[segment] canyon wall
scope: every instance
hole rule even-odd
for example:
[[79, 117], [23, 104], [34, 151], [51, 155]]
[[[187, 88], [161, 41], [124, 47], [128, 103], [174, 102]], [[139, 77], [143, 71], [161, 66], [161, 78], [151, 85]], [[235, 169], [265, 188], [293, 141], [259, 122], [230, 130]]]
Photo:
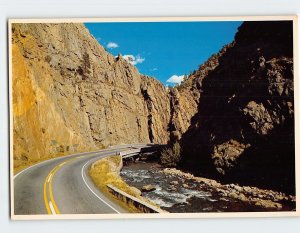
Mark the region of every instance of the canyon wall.
[[12, 83], [13, 91], [12, 96], [14, 160], [24, 161], [74, 152], [93, 150], [117, 144], [146, 142], [167, 143], [169, 136], [167, 129], [170, 116], [169, 97], [164, 85], [155, 79], [140, 74], [136, 68], [120, 56], [115, 57], [108, 53], [92, 36], [83, 24], [62, 23], [56, 24], [12, 24]]
[[198, 106], [200, 102], [200, 98], [202, 91], [202, 83], [204, 78], [213, 70], [219, 65], [219, 60], [222, 56], [227, 50], [229, 48], [233, 46], [233, 42], [223, 47], [220, 52], [211, 56], [206, 62], [199, 66], [199, 69], [194, 71], [189, 75], [185, 77], [182, 83], [174, 88], [170, 88], [169, 93], [170, 97], [170, 101], [171, 113], [169, 126], [170, 138], [170, 142], [178, 141], [187, 130], [193, 123], [193, 117], [198, 111]]
[[185, 166], [197, 173], [227, 179], [231, 181], [241, 182], [279, 189], [290, 192], [294, 192], [295, 182], [294, 114], [293, 57], [293, 30], [291, 21], [275, 22], [246, 22], [241, 25], [232, 44], [219, 58], [219, 64], [202, 79], [201, 98], [195, 115], [189, 128], [183, 135], [181, 141], [183, 148], [183, 162]]

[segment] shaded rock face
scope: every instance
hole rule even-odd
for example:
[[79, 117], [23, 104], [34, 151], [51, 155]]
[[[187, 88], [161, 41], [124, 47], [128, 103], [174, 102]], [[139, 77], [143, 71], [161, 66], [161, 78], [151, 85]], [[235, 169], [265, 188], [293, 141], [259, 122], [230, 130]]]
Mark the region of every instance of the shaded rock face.
[[174, 88], [170, 88], [169, 92], [170, 96], [170, 107], [171, 115], [168, 129], [170, 133], [170, 138], [171, 142], [174, 141], [179, 140], [182, 136], [185, 133], [192, 123], [192, 118], [198, 111], [198, 107], [202, 90], [202, 82], [205, 77], [213, 70], [219, 65], [219, 59], [227, 50], [229, 48], [233, 46], [233, 43], [228, 45], [224, 46], [220, 52], [211, 56], [204, 64], [200, 65], [198, 70], [195, 71], [188, 76], [186, 76], [183, 82], [178, 87]]
[[292, 22], [287, 21], [279, 22], [246, 22], [241, 25], [233, 43], [218, 59], [218, 65], [205, 76], [200, 89], [201, 93], [201, 100], [198, 105], [197, 112], [191, 120], [192, 124], [182, 137], [181, 142], [184, 153], [184, 165], [191, 170], [192, 166], [195, 172], [231, 180], [232, 182], [247, 183], [294, 193], [295, 182], [294, 119], [293, 60], [293, 33]]
[[36, 24], [12, 24], [12, 47], [13, 125], [14, 147], [14, 159], [21, 160], [54, 156], [58, 153], [68, 153], [91, 150], [114, 144], [146, 142], [165, 143], [170, 139], [167, 131], [170, 115], [169, 98], [164, 86], [157, 80], [139, 74], [136, 68], [130, 64], [120, 56], [115, 58], [104, 49], [90, 34], [83, 24], [71, 24], [67, 23], [53, 24]]

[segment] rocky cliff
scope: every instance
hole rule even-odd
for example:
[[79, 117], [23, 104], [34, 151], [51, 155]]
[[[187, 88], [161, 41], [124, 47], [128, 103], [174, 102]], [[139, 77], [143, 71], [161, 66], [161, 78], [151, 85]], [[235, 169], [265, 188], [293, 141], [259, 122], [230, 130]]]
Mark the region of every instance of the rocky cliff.
[[170, 116], [169, 98], [164, 86], [157, 80], [139, 74], [138, 70], [120, 56], [115, 57], [108, 53], [91, 35], [83, 24], [60, 23], [56, 24], [12, 24], [12, 80], [13, 92], [12, 97], [13, 109], [13, 136], [15, 165], [34, 159], [45, 158], [62, 154], [91, 150], [114, 144], [146, 142], [165, 143], [170, 139], [167, 129]]
[[208, 72], [202, 80], [200, 89], [201, 96], [196, 113], [192, 118], [190, 127], [183, 135], [181, 141], [183, 148], [183, 163], [186, 168], [192, 169], [199, 174], [224, 178], [234, 182], [245, 183], [283, 190], [294, 193], [295, 184], [294, 116], [293, 61], [293, 35], [292, 22], [286, 21], [279, 22], [245, 22], [240, 27], [234, 41], [218, 59], [218, 65]]
[[170, 88], [169, 92], [170, 98], [170, 108], [171, 113], [169, 125], [170, 139], [171, 142], [179, 140], [191, 125], [193, 116], [198, 112], [198, 106], [200, 101], [200, 97], [202, 92], [202, 83], [204, 78], [208, 75], [210, 71], [214, 70], [219, 64], [219, 60], [222, 55], [227, 51], [227, 49], [233, 46], [233, 43], [225, 46], [217, 54], [213, 54], [206, 62], [199, 66], [199, 69], [194, 71], [189, 75], [185, 77], [183, 82], [178, 86], [174, 88]]

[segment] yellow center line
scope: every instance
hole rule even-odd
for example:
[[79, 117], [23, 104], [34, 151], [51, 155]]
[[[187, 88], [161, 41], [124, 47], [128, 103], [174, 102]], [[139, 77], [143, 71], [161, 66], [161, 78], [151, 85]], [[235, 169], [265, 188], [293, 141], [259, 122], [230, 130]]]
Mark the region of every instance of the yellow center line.
[[[46, 178], [44, 182], [44, 202], [46, 207], [47, 213], [48, 214], [60, 214], [60, 212], [54, 199], [52, 188], [53, 178], [56, 172], [64, 165], [76, 159], [83, 157], [84, 156], [80, 156], [80, 157], [73, 158], [61, 163], [53, 168], [49, 173]], [[48, 200], [47, 190], [47, 184], [48, 186], [49, 198]]]
[[46, 179], [44, 183], [44, 200], [46, 208], [48, 214], [49, 214], [53, 213], [51, 212], [47, 196], [47, 190], [46, 192], [47, 188], [47, 184], [46, 180], [48, 180], [49, 174], [46, 178]]

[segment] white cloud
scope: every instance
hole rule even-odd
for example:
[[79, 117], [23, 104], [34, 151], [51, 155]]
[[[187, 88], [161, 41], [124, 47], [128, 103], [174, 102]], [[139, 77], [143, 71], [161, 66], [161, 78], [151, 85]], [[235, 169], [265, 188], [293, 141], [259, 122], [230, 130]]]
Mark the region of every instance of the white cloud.
[[110, 49], [113, 49], [119, 47], [117, 43], [113, 42], [109, 42], [106, 47]]
[[143, 63], [145, 60], [146, 59], [139, 56], [141, 55], [137, 55], [136, 58], [136, 63], [138, 64], [139, 63]]
[[145, 58], [143, 58], [139, 55], [133, 56], [135, 55], [125, 55], [122, 57], [130, 63], [130, 64], [134, 65], [142, 63], [145, 61]]
[[166, 82], [168, 83], [179, 84], [183, 81], [184, 77], [184, 75], [179, 75], [181, 76], [176, 75], [172, 75]]

